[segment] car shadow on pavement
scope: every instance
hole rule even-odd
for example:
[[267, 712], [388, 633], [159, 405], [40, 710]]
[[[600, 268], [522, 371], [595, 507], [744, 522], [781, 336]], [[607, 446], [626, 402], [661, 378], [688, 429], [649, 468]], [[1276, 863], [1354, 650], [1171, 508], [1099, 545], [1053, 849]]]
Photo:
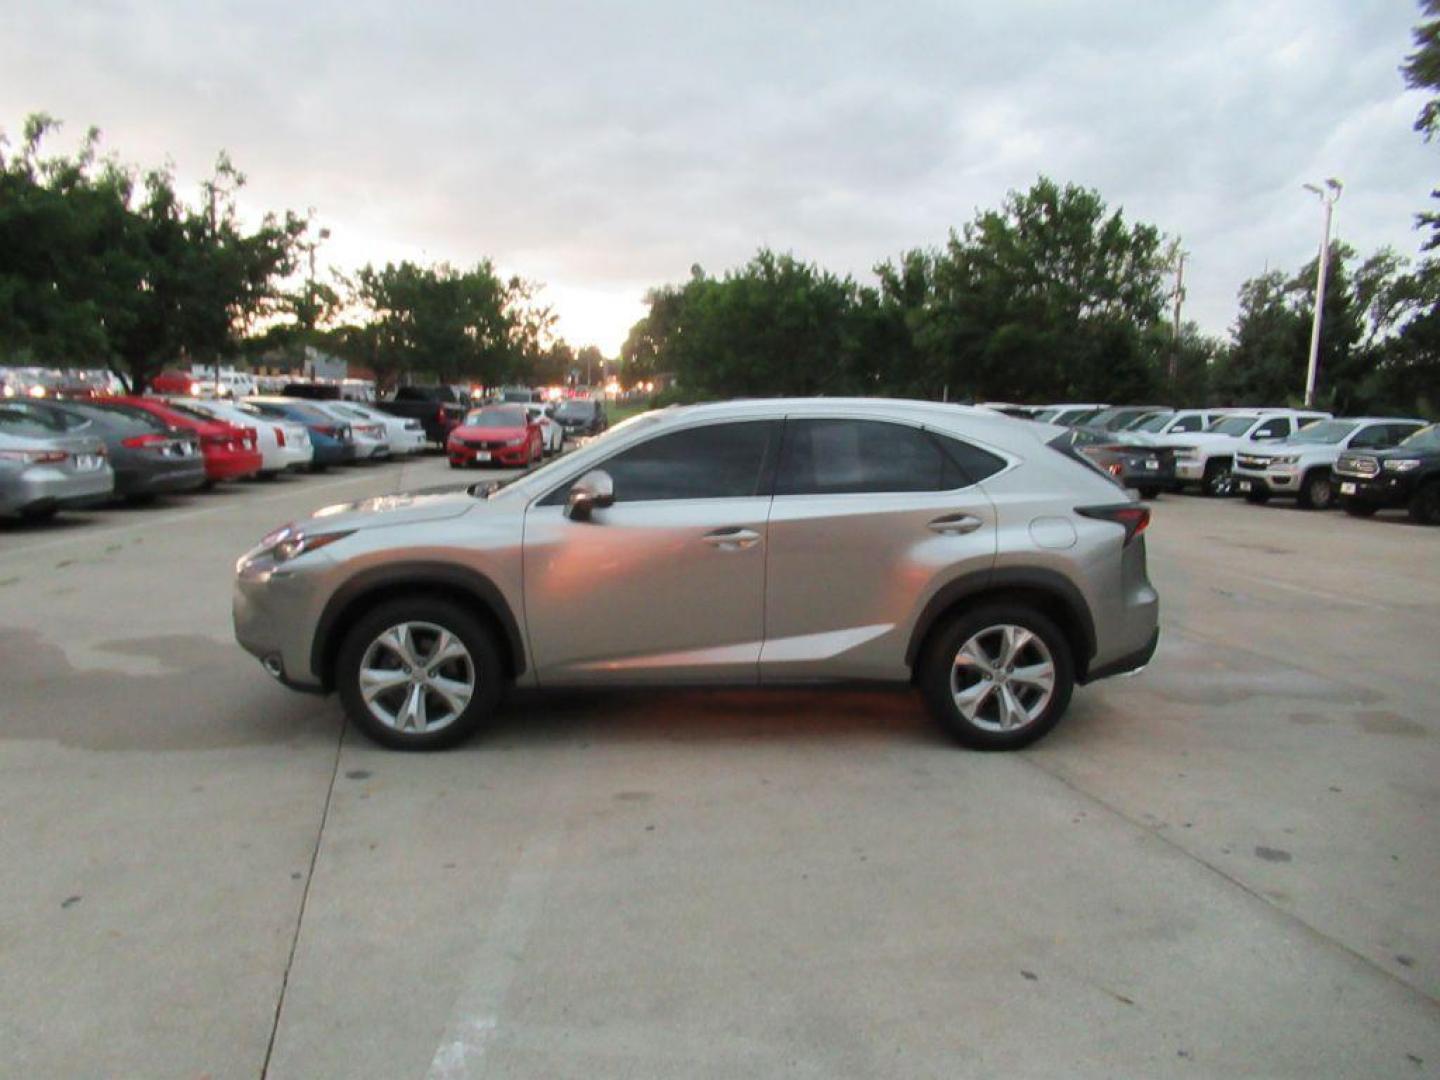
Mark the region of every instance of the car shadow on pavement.
[[919, 696], [908, 688], [837, 688], [797, 689], [663, 689], [515, 691], [507, 698], [492, 724], [465, 745], [478, 750], [589, 740], [610, 743], [640, 742], [737, 742], [771, 740], [866, 740], [950, 745], [949, 740], [927, 712]]

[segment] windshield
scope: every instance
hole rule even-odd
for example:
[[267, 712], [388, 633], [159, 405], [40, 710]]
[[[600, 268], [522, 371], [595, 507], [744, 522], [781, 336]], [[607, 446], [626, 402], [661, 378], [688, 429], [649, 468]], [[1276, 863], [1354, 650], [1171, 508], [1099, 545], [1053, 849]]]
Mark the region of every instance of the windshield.
[[558, 406], [556, 412], [558, 416], [584, 419], [592, 416], [595, 411], [595, 403], [590, 400], [567, 400]]
[[1353, 422], [1337, 421], [1323, 421], [1305, 427], [1284, 441], [1289, 444], [1313, 444], [1334, 445], [1341, 441], [1356, 429], [1357, 425]]
[[526, 415], [523, 409], [490, 407], [472, 411], [466, 416], [465, 425], [469, 427], [484, 428], [507, 428], [524, 427], [526, 423]]
[[30, 437], [53, 437], [65, 429], [49, 417], [15, 407], [0, 407], [0, 430], [12, 435]]
[[1440, 425], [1433, 424], [1419, 430], [1407, 437], [1398, 445], [1403, 448], [1418, 450], [1440, 450]]
[[1174, 414], [1164, 413], [1157, 413], [1144, 418], [1132, 426], [1130, 430], [1158, 433], [1174, 418]]
[[1234, 436], [1242, 436], [1254, 425], [1258, 418], [1252, 415], [1238, 415], [1228, 417], [1215, 422], [1206, 431], [1213, 433]]

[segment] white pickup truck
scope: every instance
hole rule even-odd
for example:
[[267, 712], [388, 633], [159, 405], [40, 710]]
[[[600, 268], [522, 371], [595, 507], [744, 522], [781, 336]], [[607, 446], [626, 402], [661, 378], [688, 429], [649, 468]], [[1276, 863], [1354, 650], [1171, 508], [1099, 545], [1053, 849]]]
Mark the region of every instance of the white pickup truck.
[[1235, 454], [1256, 449], [1290, 436], [1305, 425], [1330, 418], [1330, 413], [1287, 409], [1252, 410], [1228, 412], [1202, 431], [1168, 436], [1157, 440], [1157, 445], [1174, 447], [1176, 483], [1179, 488], [1197, 484], [1206, 495], [1218, 496], [1231, 494], [1234, 490], [1233, 468]]
[[1281, 441], [1265, 448], [1236, 452], [1232, 473], [1239, 491], [1251, 503], [1263, 503], [1272, 497], [1295, 497], [1300, 506], [1309, 509], [1324, 509], [1334, 504], [1336, 494], [1332, 483], [1332, 471], [1341, 452], [1353, 449], [1388, 449], [1425, 425], [1424, 421], [1404, 418], [1365, 417], [1328, 420], [1310, 425]]

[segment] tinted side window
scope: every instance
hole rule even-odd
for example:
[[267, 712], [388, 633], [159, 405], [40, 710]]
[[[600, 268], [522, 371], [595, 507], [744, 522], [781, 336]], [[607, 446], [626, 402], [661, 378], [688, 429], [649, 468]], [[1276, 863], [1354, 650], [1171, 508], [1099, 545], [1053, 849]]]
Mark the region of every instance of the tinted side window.
[[949, 461], [942, 477], [942, 489], [947, 490], [968, 485], [982, 480], [1002, 470], [1007, 463], [1003, 458], [955, 438], [931, 432], [931, 436], [938, 442]]
[[1283, 437], [1290, 434], [1291, 428], [1290, 421], [1285, 418], [1277, 418], [1263, 424], [1253, 432], [1251, 438], [1256, 439]]
[[1368, 425], [1358, 431], [1349, 442], [1350, 447], [1355, 449], [1366, 448], [1378, 448], [1392, 446], [1396, 441], [1389, 425]]
[[[664, 500], [748, 497], [768, 493], [767, 465], [773, 458], [772, 444], [778, 440], [779, 424], [770, 420], [707, 425], [658, 436], [618, 454], [597, 466], [611, 475], [616, 503]], [[544, 506], [564, 502], [568, 486], [543, 499]]]
[[788, 420], [776, 489], [776, 495], [902, 492], [944, 490], [948, 463], [936, 440], [920, 429], [880, 420]]
[[1202, 430], [1205, 425], [1205, 418], [1200, 415], [1191, 415], [1180, 418], [1169, 430], [1173, 432], [1193, 432]]

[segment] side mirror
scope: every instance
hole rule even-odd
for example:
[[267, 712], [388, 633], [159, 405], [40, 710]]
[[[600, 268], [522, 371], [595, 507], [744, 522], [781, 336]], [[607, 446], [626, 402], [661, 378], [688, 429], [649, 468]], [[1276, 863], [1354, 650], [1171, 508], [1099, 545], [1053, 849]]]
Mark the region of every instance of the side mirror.
[[566, 500], [565, 515], [573, 521], [589, 521], [594, 510], [611, 506], [614, 501], [614, 490], [612, 478], [605, 471], [597, 469], [584, 474], [572, 485]]

